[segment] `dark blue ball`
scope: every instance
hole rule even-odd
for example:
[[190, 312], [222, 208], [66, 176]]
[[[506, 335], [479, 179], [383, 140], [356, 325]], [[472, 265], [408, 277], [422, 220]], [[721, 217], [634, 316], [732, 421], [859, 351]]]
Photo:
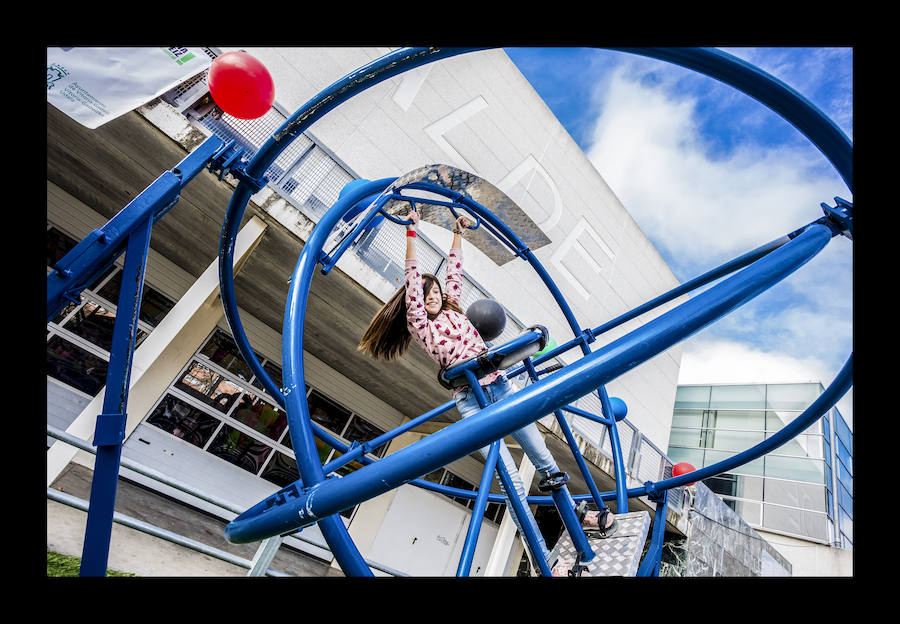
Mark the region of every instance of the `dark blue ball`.
[[465, 314], [479, 333], [483, 340], [488, 341], [494, 340], [503, 332], [506, 321], [506, 312], [503, 306], [494, 300], [488, 299], [480, 299], [471, 304]]

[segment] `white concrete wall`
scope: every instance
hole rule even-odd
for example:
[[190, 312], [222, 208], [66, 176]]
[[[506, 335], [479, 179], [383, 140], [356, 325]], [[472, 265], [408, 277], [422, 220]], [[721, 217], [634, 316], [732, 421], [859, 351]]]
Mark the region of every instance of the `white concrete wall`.
[[782, 555], [792, 563], [792, 576], [799, 577], [840, 576], [853, 576], [853, 551], [837, 548], [787, 536], [764, 531], [757, 528], [757, 532], [763, 537]]
[[[593, 328], [676, 286], [677, 279], [575, 142], [502, 50], [487, 50], [438, 61], [375, 85], [332, 110], [307, 130], [363, 178], [395, 177], [426, 164], [443, 163], [465, 168], [491, 182], [512, 197], [553, 242], [535, 252], [585, 328]], [[291, 113], [342, 76], [390, 51], [386, 48], [250, 48], [243, 48], [263, 62], [274, 77], [277, 103]], [[663, 451], [667, 446], [681, 352], [677, 346], [607, 385], [610, 396], [619, 396], [629, 405], [629, 419]], [[466, 270], [523, 322], [545, 324], [560, 344], [573, 336], [548, 292], [529, 266], [519, 259], [500, 268], [468, 244]], [[678, 304], [674, 303], [600, 337], [592, 346], [593, 350]], [[441, 245], [449, 245], [450, 233], [424, 224], [423, 232]], [[581, 353], [574, 349], [565, 360], [574, 361]]]

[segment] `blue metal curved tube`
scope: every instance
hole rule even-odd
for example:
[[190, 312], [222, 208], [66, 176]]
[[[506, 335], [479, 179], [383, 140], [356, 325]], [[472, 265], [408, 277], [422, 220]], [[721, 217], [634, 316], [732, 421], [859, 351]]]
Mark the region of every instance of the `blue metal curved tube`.
[[479, 449], [535, 420], [537, 415], [546, 414], [572, 402], [690, 336], [767, 289], [803, 265], [826, 245], [832, 234], [828, 227], [816, 225], [810, 228], [792, 241], [733, 276], [615, 341], [586, 356], [555, 374], [528, 386], [502, 402], [487, 406], [479, 412], [372, 464], [351, 473], [336, 483], [327, 481], [314, 484], [296, 499], [257, 517], [235, 519], [226, 530], [231, 541], [265, 533], [265, 524], [287, 517], [298, 526], [310, 523], [374, 497]]

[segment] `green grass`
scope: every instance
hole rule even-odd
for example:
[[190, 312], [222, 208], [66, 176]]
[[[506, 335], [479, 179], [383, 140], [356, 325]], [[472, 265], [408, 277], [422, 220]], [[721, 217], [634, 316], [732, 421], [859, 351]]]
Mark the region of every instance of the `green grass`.
[[[79, 557], [70, 556], [57, 553], [47, 550], [47, 577], [75, 577], [79, 576], [81, 561]], [[107, 576], [112, 577], [136, 577], [137, 575], [129, 573], [108, 569]]]

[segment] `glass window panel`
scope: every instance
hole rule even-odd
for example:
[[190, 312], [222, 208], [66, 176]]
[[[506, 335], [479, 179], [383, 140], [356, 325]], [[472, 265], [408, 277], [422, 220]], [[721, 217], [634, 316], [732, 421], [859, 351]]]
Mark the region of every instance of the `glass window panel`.
[[838, 501], [840, 506], [843, 507], [846, 512], [852, 516], [853, 510], [853, 500], [851, 494], [840, 482], [838, 485]]
[[821, 512], [827, 511], [825, 489], [823, 485], [775, 479], [765, 479], [765, 486], [764, 501]]
[[442, 478], [443, 477], [444, 469], [438, 469], [422, 477], [423, 480], [438, 484], [441, 484]]
[[320, 461], [323, 465], [327, 462], [330, 455], [332, 451], [332, 447], [325, 442], [321, 440], [317, 437], [313, 438], [319, 455]]
[[[354, 416], [350, 422], [343, 436], [345, 439], [362, 443], [373, 439], [384, 434], [384, 431], [368, 422], [358, 416]], [[374, 455], [381, 457], [386, 449], [388, 444], [386, 442], [373, 451]]]
[[694, 447], [700, 447], [700, 440], [701, 430], [697, 429], [698, 430], [677, 429], [673, 428], [670, 433], [669, 445], [672, 445]]
[[81, 304], [74, 302], [70, 302], [61, 309], [61, 310], [53, 320], [52, 322], [58, 325], [77, 307]]
[[729, 496], [736, 496], [737, 490], [736, 475], [726, 474], [704, 479], [703, 482], [711, 490], [717, 494]]
[[766, 504], [763, 511], [763, 527], [786, 532], [797, 535], [801, 535], [821, 540], [828, 540], [827, 517], [823, 514]]
[[747, 498], [761, 501], [763, 498], [763, 478], [730, 473], [724, 473], [724, 474], [702, 480], [709, 488], [718, 494], [743, 498]]
[[765, 474], [772, 477], [824, 484], [824, 464], [822, 460], [779, 456], [770, 454], [765, 457]]
[[[448, 471], [446, 471], [443, 484], [454, 488], [473, 491], [475, 487], [465, 480]], [[471, 502], [470, 499], [459, 497], [451, 497], [452, 499], [461, 504], [467, 506]]]
[[802, 384], [771, 384], [766, 387], [766, 408], [780, 410], [794, 410], [801, 411], [806, 409], [819, 395], [821, 390], [819, 384], [800, 383]]
[[247, 393], [242, 397], [239, 405], [231, 415], [231, 417], [253, 428], [268, 437], [276, 441], [287, 426], [286, 413], [272, 406], [255, 395]]
[[765, 429], [765, 411], [743, 411], [715, 410], [710, 413], [712, 421], [709, 423], [719, 429], [744, 430], [761, 431]]
[[[819, 459], [823, 459], [822, 437], [817, 435], [805, 435], [801, 434], [779, 446], [771, 452], [772, 455], [809, 457]], [[771, 437], [770, 433], [767, 437]]]
[[250, 380], [252, 372], [248, 364], [244, 361], [236, 344], [229, 336], [220, 330], [216, 330], [200, 352], [211, 361], [244, 380]]
[[65, 340], [58, 335], [54, 335], [47, 341], [47, 374], [89, 395], [94, 396], [105, 386], [108, 362]]
[[[278, 366], [270, 361], [267, 361], [262, 364], [264, 370], [269, 376], [274, 385], [278, 388], [282, 388], [282, 369]], [[261, 377], [256, 376], [253, 381], [253, 385], [262, 390], [267, 391]]]
[[700, 410], [688, 410], [676, 409], [673, 413], [672, 427], [698, 428], [702, 426], [703, 422], [704, 411]]
[[839, 526], [842, 533], [846, 534], [848, 538], [852, 540], [853, 536], [853, 520], [843, 509], [839, 508], [838, 511]]
[[116, 315], [114, 311], [108, 309], [93, 301], [87, 301], [72, 317], [64, 326], [68, 330], [107, 351], [111, 350], [113, 331]]
[[[345, 476], [358, 469], [363, 467], [362, 463], [356, 460], [353, 460], [333, 471], [341, 476]], [[335, 451], [335, 454], [331, 461], [332, 461], [342, 456], [344, 454], [337, 451]]]
[[757, 500], [763, 500], [763, 486], [765, 479], [758, 477], [742, 475], [737, 475], [737, 489], [736, 496], [743, 498], [747, 498]]
[[243, 389], [198, 361], [194, 360], [184, 374], [173, 386], [179, 389], [226, 414], [240, 395]]
[[760, 526], [762, 517], [762, 503], [750, 501], [739, 500], [727, 497], [722, 497], [723, 502], [727, 505], [745, 520], [749, 524], [755, 526]]
[[844, 464], [846, 468], [852, 471], [852, 457], [849, 451], [840, 439], [838, 439], [836, 449], [837, 455], [840, 461]]
[[142, 295], [139, 316], [140, 320], [154, 327], [156, 327], [175, 305], [175, 302], [153, 288], [145, 284]]
[[208, 449], [210, 453], [254, 474], [258, 473], [266, 459], [273, 449], [261, 441], [231, 426], [224, 425]]
[[265, 479], [281, 487], [284, 487], [300, 479], [300, 475], [295, 460], [291, 457], [280, 452], [276, 451], [274, 456], [263, 471], [260, 476]]
[[499, 503], [488, 502], [484, 515], [485, 519], [490, 520], [499, 524], [502, 520], [502, 516], [506, 505]]
[[709, 433], [707, 440], [707, 445], [712, 448], [731, 451], [741, 452], [750, 448], [756, 444], [763, 441], [764, 432], [736, 431], [730, 431], [718, 429]]
[[[140, 320], [155, 328], [176, 303], [144, 282], [141, 298], [141, 307], [139, 313]], [[97, 293], [111, 303], [118, 304], [118, 299], [121, 283], [122, 271], [118, 271], [114, 276], [109, 279]]]
[[54, 227], [47, 228], [46, 247], [46, 259], [48, 267], [53, 267], [77, 244], [76, 240], [70, 237]]
[[313, 420], [327, 429], [339, 435], [343, 432], [343, 430], [351, 416], [350, 412], [314, 390], [308, 395], [308, 404], [310, 415]]
[[699, 468], [703, 466], [703, 457], [704, 451], [701, 449], [690, 449], [674, 447], [669, 447], [667, 454], [673, 463], [686, 462], [692, 464], [695, 468]]
[[[694, 465], [698, 467], [703, 467], [714, 464], [733, 456], [738, 453], [727, 451], [707, 449], [704, 455], [704, 463], [700, 466]], [[742, 474], [756, 475], [763, 476], [763, 458], [759, 458], [734, 469], [734, 472], [738, 472]]]
[[219, 420], [167, 393], [163, 400], [154, 410], [148, 418], [147, 422], [164, 430], [199, 447], [203, 447], [209, 439], [219, 424]]
[[679, 386], [676, 393], [675, 408], [697, 408], [704, 409], [709, 406], [710, 390], [710, 386]]
[[853, 434], [844, 420], [835, 409], [836, 414], [835, 423], [835, 430], [838, 437], [852, 453], [853, 447]]
[[853, 481], [852, 476], [845, 467], [842, 462], [838, 461], [836, 464], [837, 469], [838, 481], [843, 484], [848, 488], [852, 488], [852, 483]]
[[746, 385], [744, 386], [712, 386], [710, 394], [710, 408], [733, 409], [765, 409], [765, 385]]
[[786, 424], [783, 418], [787, 418], [788, 422], [797, 414], [792, 413], [788, 414], [782, 412], [780, 416], [778, 412], [766, 412], [766, 430], [770, 432], [776, 432], [782, 429]]

